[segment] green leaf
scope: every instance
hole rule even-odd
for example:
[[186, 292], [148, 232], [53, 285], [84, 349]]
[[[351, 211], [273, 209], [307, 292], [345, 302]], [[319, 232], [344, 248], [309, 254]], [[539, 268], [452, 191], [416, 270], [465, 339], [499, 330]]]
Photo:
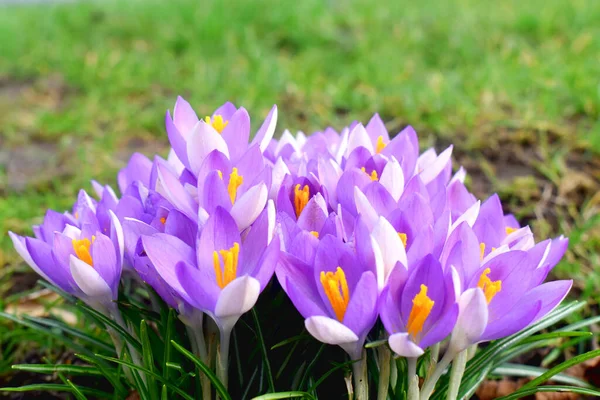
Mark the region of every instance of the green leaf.
[[286, 399], [298, 397], [302, 399], [315, 399], [310, 393], [299, 391], [289, 391], [287, 392], [282, 392], [265, 394], [260, 396], [255, 397], [251, 400], [269, 400]]
[[72, 388], [73, 390], [73, 394], [76, 398], [78, 400], [87, 400], [86, 396], [68, 379], [66, 379], [66, 384]]
[[172, 337], [174, 326], [175, 310], [169, 309], [167, 317], [164, 338], [163, 371], [163, 377], [168, 380], [171, 372], [168, 366], [171, 360], [171, 347], [170, 343], [172, 339]]
[[378, 340], [372, 341], [364, 345], [366, 346], [363, 347], [368, 348], [376, 348], [381, 346], [387, 344], [388, 340], [389, 339], [382, 339]]
[[255, 308], [251, 310], [253, 316], [256, 327], [256, 334], [259, 344], [260, 349], [262, 353], [263, 363], [266, 372], [269, 388], [269, 392], [275, 392], [275, 389], [273, 377], [265, 343], [264, 344], [264, 339], [260, 325], [260, 322]]
[[62, 322], [54, 320], [42, 318], [33, 317], [29, 316], [23, 316], [23, 319], [27, 320], [46, 326], [57, 328], [63, 331], [81, 339], [105, 351], [112, 353], [114, 352], [114, 346], [111, 344], [98, 339], [97, 338], [82, 331], [74, 328]]
[[527, 383], [522, 387], [519, 391], [531, 388], [541, 384], [557, 374], [562, 371], [570, 367], [592, 358], [600, 356], [600, 349], [592, 351], [579, 355], [556, 366], [550, 369], [538, 377]]
[[526, 396], [529, 396], [541, 392], [569, 392], [589, 396], [600, 398], [600, 391], [593, 389], [576, 387], [572, 386], [560, 386], [540, 386], [524, 390], [522, 389], [509, 395], [495, 399], [498, 400], [509, 400], [520, 399]]
[[88, 375], [103, 376], [102, 372], [97, 367], [59, 364], [55, 365], [39, 364], [18, 364], [12, 365], [12, 369], [16, 370], [32, 372], [45, 374], [64, 373], [72, 375]]
[[[526, 365], [506, 363], [494, 369], [492, 373], [502, 376], [535, 377], [538, 377], [547, 372], [548, 368], [544, 368]], [[594, 388], [594, 387], [585, 381], [568, 375], [560, 374], [556, 374], [551, 380], [561, 383], [573, 385], [581, 387]]]
[[525, 344], [532, 343], [538, 341], [566, 337], [574, 337], [585, 336], [589, 337], [594, 336], [592, 332], [563, 331], [555, 331], [555, 332], [540, 334], [529, 337], [521, 341], [520, 344]]
[[[178, 387], [164, 380], [163, 377], [145, 368], [124, 360], [118, 359], [113, 357], [109, 357], [101, 355], [96, 355], [96, 356], [115, 363], [120, 364], [134, 370], [145, 373], [147, 376], [150, 375], [155, 379], [168, 386], [168, 388], [174, 391], [183, 397], [188, 400], [192, 400], [194, 399]], [[140, 388], [143, 388], [143, 385], [140, 385]]]
[[223, 400], [231, 400], [231, 398], [225, 387], [212, 370], [193, 354], [183, 347], [176, 342], [172, 340], [171, 342], [174, 347], [187, 358], [195, 364], [197, 368], [201, 370], [208, 377], [215, 389], [217, 393], [221, 398]]
[[[33, 384], [17, 387], [8, 387], [0, 388], [0, 391], [9, 392], [16, 392], [39, 391], [52, 391], [67, 392], [74, 393], [73, 387], [68, 385], [62, 384]], [[113, 394], [94, 389], [81, 387], [82, 388], [78, 388], [79, 392], [93, 396], [99, 398], [112, 398]]]
[[328, 377], [334, 372], [341, 369], [351, 365], [355, 362], [351, 360], [340, 364], [338, 364], [333, 368], [329, 370], [320, 377], [308, 390], [308, 392], [313, 393], [319, 385], [323, 383], [327, 377]]
[[[153, 352], [148, 334], [148, 326], [145, 320], [140, 321], [140, 337], [142, 344], [142, 355], [144, 367], [150, 371], [154, 374], [156, 374], [153, 356]], [[157, 400], [159, 399], [159, 395], [155, 381], [151, 375], [146, 375], [146, 383], [149, 393], [150, 398]]]
[[138, 351], [140, 352], [142, 351], [142, 347], [141, 343], [122, 327], [111, 319], [105, 315], [90, 307], [81, 301], [78, 301], [76, 305], [85, 313], [89, 315], [91, 318], [99, 321], [108, 327], [112, 328], [115, 331], [120, 335]]
[[[90, 364], [95, 366], [101, 373], [112, 385], [118, 394], [125, 395], [129, 392], [125, 387], [121, 381], [118, 373], [116, 374], [111, 372], [106, 368], [109, 368], [110, 364], [106, 363], [105, 360], [98, 359], [95, 357], [90, 357], [85, 355], [79, 354], [75, 354], [78, 358]], [[119, 364], [119, 369], [121, 367]]]

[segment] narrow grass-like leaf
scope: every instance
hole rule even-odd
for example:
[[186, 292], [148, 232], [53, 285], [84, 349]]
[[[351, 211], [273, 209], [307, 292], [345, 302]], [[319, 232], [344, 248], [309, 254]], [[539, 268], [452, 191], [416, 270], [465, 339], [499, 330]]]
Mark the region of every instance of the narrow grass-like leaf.
[[159, 375], [143, 367], [134, 364], [128, 361], [123, 360], [112, 357], [109, 357], [101, 355], [96, 356], [115, 363], [120, 364], [134, 370], [150, 375], [155, 379], [168, 386], [168, 388], [174, 391], [183, 397], [188, 400], [192, 400], [194, 399], [178, 387], [166, 381]]
[[595, 350], [574, 357], [550, 369], [538, 377], [527, 383], [518, 391], [529, 389], [541, 384], [551, 378], [555, 375], [568, 368], [575, 365], [587, 360], [595, 357], [600, 356], [600, 350]]
[[170, 370], [167, 366], [171, 360], [171, 344], [172, 334], [174, 327], [174, 320], [175, 312], [173, 309], [169, 309], [168, 314], [166, 320], [165, 332], [163, 340], [164, 341], [163, 366], [163, 377], [168, 380], [170, 375]]
[[387, 344], [388, 340], [389, 339], [382, 339], [378, 340], [372, 341], [364, 345], [366, 346], [363, 347], [368, 348], [376, 348], [381, 346]]
[[[0, 391], [9, 392], [17, 392], [40, 391], [49, 391], [68, 392], [73, 393], [73, 389], [71, 386], [63, 384], [33, 384], [17, 387], [6, 387], [0, 388]], [[113, 394], [90, 388], [81, 387], [78, 388], [79, 392], [93, 396], [97, 398], [101, 398], [105, 399], [112, 398]]]
[[92, 366], [66, 365], [66, 364], [49, 365], [45, 364], [18, 364], [12, 365], [12, 369], [16, 370], [32, 372], [45, 374], [64, 373], [73, 375], [103, 376], [102, 372], [96, 367]]
[[86, 396], [80, 391], [78, 387], [73, 384], [69, 379], [66, 379], [65, 383], [70, 387], [73, 389], [72, 393], [76, 398], [78, 400], [87, 400]]
[[300, 341], [299, 340], [294, 342], [294, 344], [291, 349], [286, 356], [276, 375], [276, 379], [280, 379], [279, 378], [283, 372], [289, 362], [293, 356], [297, 348], [300, 343]]
[[289, 392], [284, 392], [272, 393], [259, 396], [253, 398], [252, 400], [271, 400], [284, 399], [295, 398], [299, 397], [301, 399], [309, 399], [313, 400], [314, 398], [310, 393], [299, 391], [287, 391]]
[[[148, 334], [148, 326], [145, 320], [142, 320], [140, 324], [140, 339], [142, 343], [142, 356], [144, 367], [150, 371], [154, 374], [156, 374], [155, 369], [154, 360], [152, 352], [153, 352]], [[151, 375], [146, 375], [146, 383], [149, 393], [149, 395], [152, 400], [159, 400], [159, 395], [155, 380], [153, 379]]]
[[138, 351], [141, 352], [142, 350], [142, 346], [139, 340], [136, 339], [128, 332], [122, 327], [114, 321], [103, 314], [86, 305], [86, 304], [78, 300], [77, 305], [83, 312], [87, 314], [92, 318], [101, 322], [108, 327], [112, 328], [114, 330], [120, 335]]
[[69, 326], [62, 322], [54, 320], [42, 318], [33, 317], [29, 316], [24, 316], [23, 318], [30, 321], [34, 322], [38, 324], [59, 329], [74, 336], [79, 338], [100, 349], [109, 352], [114, 352], [114, 346], [109, 343], [105, 342], [94, 337], [82, 331]]
[[355, 362], [351, 360], [349, 361], [336, 365], [331, 369], [329, 370], [320, 377], [308, 390], [309, 393], [313, 393], [317, 388], [317, 387], [325, 381], [330, 375], [336, 371], [351, 365]]
[[304, 384], [308, 378], [310, 373], [312, 369], [319, 359], [321, 354], [324, 350], [326, 346], [325, 344], [322, 344], [317, 352], [314, 357], [308, 365], [305, 370], [301, 380], [300, 381], [298, 388], [301, 389], [303, 388]]
[[107, 380], [111, 383], [117, 394], [125, 395], [128, 391], [125, 387], [121, 381], [120, 377], [120, 373], [121, 365], [119, 365], [117, 369], [117, 373], [111, 372], [107, 369], [113, 367], [104, 360], [99, 359], [80, 354], [75, 354], [75, 356], [84, 361], [96, 367]]
[[0, 316], [5, 318], [41, 333], [46, 336], [54, 338], [60, 341], [72, 349], [84, 353], [93, 354], [93, 351], [85, 347], [78, 344], [64, 335], [59, 334], [44, 326], [40, 326], [39, 324], [23, 319], [7, 313], [0, 311]]
[[263, 335], [259, 320], [258, 315], [254, 307], [251, 311], [253, 316], [256, 327], [256, 331], [260, 349], [262, 353], [263, 363], [266, 373], [269, 388], [269, 392], [273, 393], [275, 390], [274, 382], [271, 368]]
[[542, 340], [559, 338], [568, 337], [577, 337], [584, 336], [589, 337], [594, 336], [592, 332], [563, 331], [562, 331], [555, 331], [555, 332], [540, 334], [536, 335], [526, 338], [519, 343], [522, 344], [526, 344]]
[[280, 347], [282, 347], [288, 344], [296, 342], [303, 339], [305, 339], [311, 337], [303, 333], [299, 335], [291, 337], [280, 342], [276, 344], [271, 347], [271, 350], [274, 350]]
[[587, 388], [583, 388], [571, 386], [564, 386], [554, 385], [552, 386], [540, 386], [523, 390], [522, 389], [509, 395], [498, 398], [495, 400], [514, 400], [523, 398], [523, 397], [532, 395], [536, 393], [542, 393], [546, 392], [557, 393], [561, 392], [564, 393], [573, 393], [600, 398], [600, 391], [592, 389]]
[[212, 370], [193, 354], [183, 347], [176, 342], [172, 340], [171, 342], [174, 347], [187, 358], [191, 361], [200, 369], [202, 373], [206, 374], [209, 379], [214, 387], [217, 393], [221, 398], [223, 400], [231, 400], [231, 398], [225, 387]]
[[[533, 378], [538, 377], [547, 372], [549, 369], [526, 365], [506, 363], [494, 369], [492, 373], [502, 376], [533, 377]], [[586, 381], [567, 375], [561, 374], [557, 374], [552, 377], [552, 380], [561, 383], [573, 385], [581, 387], [595, 388]]]

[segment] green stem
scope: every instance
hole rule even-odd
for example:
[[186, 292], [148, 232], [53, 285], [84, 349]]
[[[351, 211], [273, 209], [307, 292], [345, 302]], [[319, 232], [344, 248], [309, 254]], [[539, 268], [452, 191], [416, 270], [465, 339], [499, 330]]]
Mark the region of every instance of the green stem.
[[217, 367], [217, 375], [220, 380], [226, 389], [228, 386], [228, 372], [229, 350], [230, 344], [231, 330], [222, 330], [220, 337], [220, 343], [218, 348]]
[[395, 358], [393, 358], [391, 364], [390, 382], [392, 389], [392, 390], [395, 394], [396, 385], [397, 387], [398, 372], [397, 363]]
[[[181, 313], [179, 318], [186, 326], [193, 352], [205, 365], [210, 366], [205, 342], [203, 324], [204, 314], [201, 312], [195, 312], [187, 317], [182, 314]], [[202, 390], [202, 398], [206, 400], [210, 400], [212, 397], [210, 380], [208, 378], [204, 373], [199, 373], [199, 379]]]
[[354, 400], [368, 400], [369, 398], [368, 386], [367, 367], [367, 359], [365, 350], [361, 350], [361, 353], [352, 358], [357, 359], [360, 357], [360, 359], [352, 364], [353, 368], [354, 388]]
[[468, 357], [467, 361], [471, 360], [475, 355], [477, 351], [478, 346], [479, 345], [475, 344], [468, 348]]
[[452, 364], [452, 371], [451, 371], [449, 387], [447, 395], [447, 400], [456, 400], [460, 386], [462, 378], [464, 373], [469, 351], [466, 350], [459, 353], [455, 359]]
[[421, 391], [420, 400], [428, 400], [435, 388], [436, 383], [443, 374], [446, 369], [452, 361], [456, 354], [455, 352], [448, 349], [441, 360], [437, 365], [433, 373], [425, 381]]
[[407, 395], [408, 400], [419, 400], [419, 395], [418, 378], [416, 370], [417, 366], [417, 357], [412, 357], [407, 359], [408, 369], [407, 368], [408, 391]]
[[426, 378], [430, 377], [434, 370], [439, 360], [440, 344], [439, 342], [431, 346], [430, 359], [430, 363], [428, 367], [427, 374]]
[[387, 400], [390, 380], [391, 351], [387, 345], [379, 347], [378, 353], [380, 370], [379, 371], [378, 400]]

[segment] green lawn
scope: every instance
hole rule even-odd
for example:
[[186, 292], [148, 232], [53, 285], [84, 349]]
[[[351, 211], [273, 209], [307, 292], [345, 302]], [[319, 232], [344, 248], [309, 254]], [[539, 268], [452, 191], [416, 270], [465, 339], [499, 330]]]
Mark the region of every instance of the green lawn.
[[20, 267], [5, 230], [24, 232], [50, 207], [64, 209], [70, 205], [79, 187], [90, 188], [88, 181], [93, 178], [109, 183], [132, 151], [165, 154], [168, 145], [163, 125], [164, 113], [181, 93], [204, 115], [228, 99], [251, 110], [255, 125], [275, 102], [281, 107], [279, 128], [309, 132], [330, 125], [341, 127], [356, 119], [365, 120], [378, 111], [393, 131], [410, 122], [421, 134], [423, 146], [456, 143], [456, 159], [474, 173], [469, 185], [481, 197], [497, 191], [523, 222], [531, 223], [540, 237], [565, 233], [571, 237], [570, 251], [556, 275], [575, 277], [578, 288], [588, 293], [600, 285], [600, 254], [600, 83], [600, 4], [597, 0], [488, 2], [471, 0], [409, 2], [348, 0], [177, 1], [90, 2], [52, 6], [0, 6], [0, 233], [0, 263], [7, 272]]

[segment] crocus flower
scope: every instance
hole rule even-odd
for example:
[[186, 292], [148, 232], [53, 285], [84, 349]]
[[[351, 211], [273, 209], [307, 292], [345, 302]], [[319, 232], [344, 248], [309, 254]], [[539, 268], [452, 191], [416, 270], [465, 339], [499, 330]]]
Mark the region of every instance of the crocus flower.
[[380, 311], [380, 316], [387, 331], [390, 335], [389, 344], [393, 351], [401, 356], [410, 357], [417, 357], [423, 354], [426, 348], [443, 340], [451, 333], [458, 315], [458, 305], [456, 301], [452, 275], [451, 271], [444, 271], [441, 265], [432, 255], [428, 255], [409, 274], [404, 268], [395, 268], [391, 275], [388, 286], [383, 290]]
[[188, 303], [211, 316], [223, 332], [229, 332], [240, 316], [252, 307], [272, 276], [279, 253], [279, 240], [275, 233], [275, 213], [272, 201], [244, 236], [243, 241], [234, 218], [223, 207], [218, 207], [208, 219], [200, 234], [195, 247], [190, 246], [177, 237], [162, 233], [142, 237], [143, 248], [162, 279]]
[[451, 341], [451, 348], [455, 351], [461, 351], [473, 344], [501, 338], [517, 332], [540, 319], [554, 309], [566, 296], [572, 285], [572, 280], [562, 280], [543, 283], [548, 273], [560, 259], [566, 250], [567, 240], [561, 237], [552, 241], [544, 241], [527, 251], [515, 250], [506, 251], [491, 258], [469, 276], [466, 277], [467, 287], [460, 296], [460, 316]]
[[[377, 317], [377, 307], [378, 293], [376, 277], [370, 270], [364, 268], [351, 247], [332, 235], [327, 235], [320, 240], [313, 263], [308, 263], [313, 257], [307, 257], [307, 253], [298, 248], [293, 254], [285, 254], [281, 259], [276, 270], [278, 280], [299, 312], [305, 319], [305, 325], [310, 334], [323, 343], [339, 345], [354, 359], [360, 359], [363, 345], [368, 332], [373, 326]], [[301, 234], [311, 236], [307, 231]]]
[[[235, 163], [247, 150], [250, 133], [250, 118], [247, 111], [243, 107], [237, 108], [231, 103], [225, 103], [214, 112], [212, 116], [208, 116], [201, 120], [197, 116], [190, 104], [182, 98], [178, 97], [174, 110], [172, 119], [168, 110], [165, 119], [166, 129], [174, 152], [181, 163], [193, 174], [197, 175], [205, 157], [214, 150], [218, 150]], [[265, 150], [274, 133], [277, 117], [277, 109], [274, 105], [268, 115], [252, 140], [251, 145], [259, 145], [261, 152]]]
[[[95, 203], [89, 201], [89, 207], [84, 206], [80, 200], [75, 208], [74, 216], [49, 211], [42, 225], [34, 229], [36, 238], [18, 236], [12, 232], [9, 232], [16, 250], [31, 267], [46, 280], [63, 290], [78, 297], [104, 312], [110, 312], [114, 306], [112, 301], [116, 299], [123, 261], [123, 234], [120, 222], [112, 211], [108, 210], [109, 226], [102, 227], [95, 213]], [[90, 199], [84, 192], [80, 194], [80, 199]]]
[[198, 170], [194, 181], [188, 182], [179, 178], [175, 170], [166, 163], [159, 160], [155, 162], [157, 172], [156, 191], [192, 220], [199, 219], [199, 225], [203, 224], [208, 216], [218, 207], [224, 208], [232, 215], [241, 231], [251, 225], [263, 210], [268, 198], [271, 175], [270, 167], [265, 164], [258, 145], [253, 145], [235, 162], [230, 161], [225, 154], [218, 150], [213, 151], [207, 155]]

